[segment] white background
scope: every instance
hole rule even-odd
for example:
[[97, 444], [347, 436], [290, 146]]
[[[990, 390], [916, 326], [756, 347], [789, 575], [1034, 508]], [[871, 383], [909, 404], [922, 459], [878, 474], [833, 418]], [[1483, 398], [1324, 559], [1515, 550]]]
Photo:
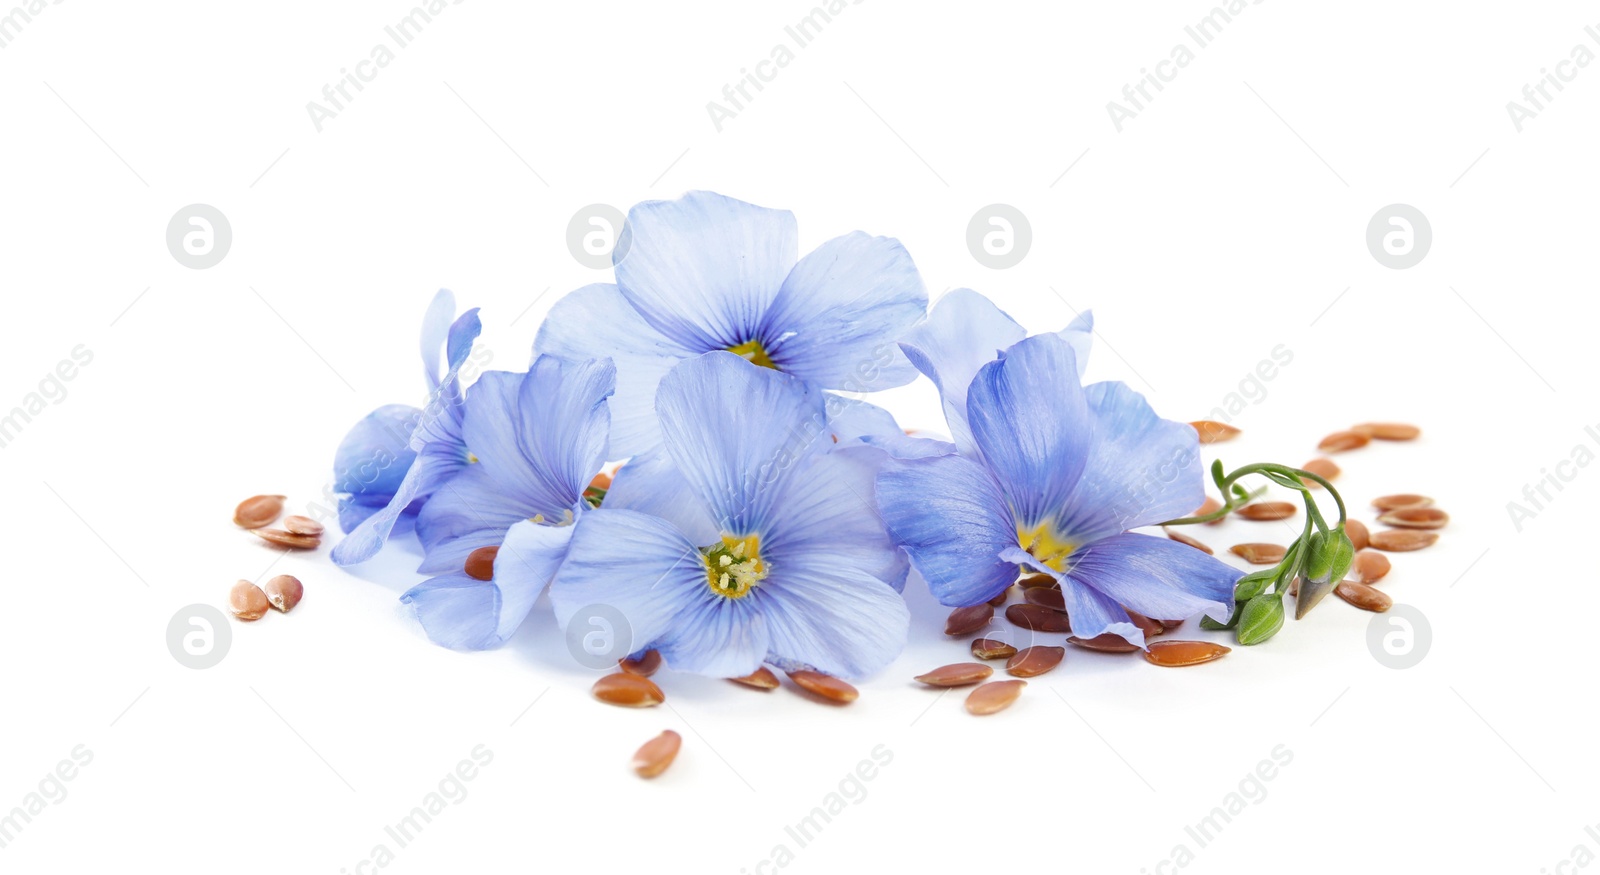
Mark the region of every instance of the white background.
[[[0, 50], [1, 412], [22, 401], [80, 343], [94, 359], [0, 454], [0, 522], [8, 559], [0, 617], [4, 688], [0, 813], [18, 804], [80, 743], [94, 758], [0, 853], [4, 871], [352, 872], [384, 842], [397, 872], [521, 870], [769, 872], [776, 845], [794, 853], [785, 872], [964, 869], [1171, 873], [1177, 844], [1194, 853], [1184, 871], [1562, 871], [1600, 817], [1592, 736], [1593, 527], [1580, 522], [1600, 475], [1586, 468], [1518, 532], [1505, 505], [1592, 438], [1596, 128], [1600, 65], [1587, 68], [1518, 133], [1504, 105], [1600, 27], [1592, 5], [1262, 3], [1247, 8], [1119, 134], [1104, 106], [1181, 42], [1208, 3], [849, 5], [719, 133], [705, 108], [811, 9], [807, 3], [538, 4], [474, 1], [447, 8], [319, 133], [305, 109], [411, 8], [405, 3], [123, 4], [70, 0], [44, 8]], [[1306, 461], [1323, 433], [1373, 418], [1419, 422], [1425, 438], [1344, 455], [1341, 485], [1363, 519], [1375, 494], [1431, 493], [1454, 517], [1436, 548], [1397, 556], [1384, 589], [1430, 619], [1432, 648], [1415, 669], [1385, 669], [1367, 650], [1368, 615], [1333, 599], [1269, 643], [1187, 671], [1074, 651], [1007, 713], [979, 720], [909, 678], [967, 653], [940, 634], [943, 612], [914, 587], [912, 645], [846, 709], [693, 677], [658, 675], [671, 706], [632, 712], [596, 704], [542, 607], [503, 651], [465, 656], [430, 646], [395, 610], [416, 558], [398, 548], [348, 574], [319, 554], [278, 557], [228, 521], [235, 502], [255, 492], [287, 492], [300, 509], [321, 494], [338, 438], [374, 405], [422, 400], [415, 328], [437, 287], [483, 309], [494, 367], [522, 369], [541, 316], [563, 291], [610, 277], [571, 258], [563, 231], [580, 206], [673, 196], [703, 187], [798, 214], [802, 250], [857, 227], [904, 240], [932, 292], [971, 285], [1038, 332], [1092, 306], [1100, 327], [1089, 377], [1128, 380], [1171, 419], [1206, 417], [1280, 343], [1294, 358], [1234, 420], [1246, 435], [1217, 449], [1228, 463]], [[212, 670], [181, 668], [164, 644], [167, 621], [186, 604], [223, 604], [233, 581], [288, 572], [306, 581], [304, 605], [233, 629], [232, 651]], [[982, 268], [964, 245], [968, 219], [989, 203], [1014, 204], [1032, 221], [1033, 251], [1011, 270]], [[1418, 267], [1387, 270], [1365, 248], [1367, 220], [1399, 201], [1430, 217], [1434, 246]], [[199, 201], [232, 220], [233, 249], [208, 271], [179, 266], [163, 244], [169, 218]], [[385, 834], [479, 743], [494, 754], [460, 799], [401, 850]], [[807, 847], [785, 834], [881, 744], [894, 758]], [[1280, 744], [1294, 759], [1204, 848], [1187, 833]], [[669, 726], [686, 736], [680, 760], [663, 779], [641, 782], [626, 767], [636, 745]], [[885, 396], [906, 426], [941, 425], [926, 381]], [[1197, 533], [1215, 546], [1271, 538], [1277, 524], [1236, 522]]]

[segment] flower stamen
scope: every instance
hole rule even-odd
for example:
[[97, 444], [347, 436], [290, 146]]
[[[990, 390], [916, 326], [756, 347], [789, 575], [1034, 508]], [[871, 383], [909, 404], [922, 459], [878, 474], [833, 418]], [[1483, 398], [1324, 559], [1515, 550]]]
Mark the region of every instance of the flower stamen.
[[736, 599], [746, 595], [767, 576], [768, 568], [761, 558], [759, 548], [759, 536], [754, 534], [742, 537], [724, 534], [720, 543], [702, 549], [710, 589], [718, 595]]
[[1018, 542], [1021, 547], [1040, 562], [1058, 572], [1064, 572], [1067, 557], [1077, 549], [1077, 545], [1060, 536], [1050, 522], [1044, 522], [1030, 531], [1018, 526]]

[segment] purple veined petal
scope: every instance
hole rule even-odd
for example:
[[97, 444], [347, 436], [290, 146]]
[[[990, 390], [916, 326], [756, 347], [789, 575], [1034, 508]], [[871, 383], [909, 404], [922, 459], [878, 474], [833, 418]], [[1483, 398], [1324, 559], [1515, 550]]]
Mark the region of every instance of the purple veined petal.
[[425, 379], [431, 391], [437, 391], [441, 383], [443, 370], [440, 366], [440, 353], [445, 344], [455, 315], [455, 298], [449, 289], [440, 289], [430, 303], [424, 315], [420, 338], [420, 350]]
[[938, 601], [947, 606], [968, 606], [989, 600], [1017, 580], [1017, 564], [1001, 559], [1002, 550], [1018, 547], [1018, 536], [999, 486], [985, 469], [975, 461], [959, 455], [946, 455], [889, 465], [878, 477], [878, 499], [882, 516], [894, 541], [902, 546]]
[[905, 248], [893, 238], [874, 237], [858, 231], [825, 242], [793, 266], [766, 316], [762, 338], [770, 358], [782, 371], [825, 387], [856, 392], [873, 391], [907, 384], [916, 374], [895, 341], [927, 312], [927, 294], [920, 275]]
[[899, 592], [903, 590], [909, 570], [909, 560], [890, 537], [878, 508], [876, 479], [888, 459], [881, 451], [858, 445], [817, 455], [789, 482], [777, 500], [778, 513], [761, 533], [761, 551], [775, 569], [784, 566], [789, 558], [825, 555]]
[[760, 532], [774, 515], [774, 501], [804, 459], [831, 444], [822, 392], [797, 379], [766, 368], [755, 366], [731, 353], [715, 352], [687, 360], [673, 369], [663, 381], [656, 401], [666, 449], [673, 463], [698, 494], [722, 532], [733, 534]]
[[964, 452], [971, 453], [975, 450], [967, 420], [967, 397], [970, 384], [984, 365], [997, 359], [1002, 351], [1026, 338], [1026, 330], [984, 296], [969, 289], [957, 289], [941, 298], [926, 318], [901, 337], [900, 346], [914, 366], [933, 381], [940, 394], [953, 441]]
[[1093, 437], [1093, 421], [1070, 346], [1056, 335], [1045, 334], [1023, 340], [1008, 349], [1000, 359], [981, 368], [968, 393], [968, 419], [974, 439], [988, 468], [999, 482], [1018, 525], [1028, 530], [1051, 519], [1064, 508], [1078, 483]]
[[1204, 502], [1204, 468], [1195, 429], [1185, 423], [1159, 419], [1142, 396], [1121, 382], [1099, 382], [1085, 388], [1094, 424], [1094, 438], [1081, 476], [1057, 524], [1068, 540], [1083, 545], [1135, 528], [1183, 516]]
[[432, 642], [457, 650], [483, 650], [501, 646], [516, 632], [565, 558], [574, 527], [540, 525], [525, 521], [509, 528], [495, 560], [493, 581], [479, 581], [459, 570], [423, 583], [402, 595], [402, 602], [412, 607]]
[[603, 605], [620, 613], [628, 624], [625, 648], [629, 653], [652, 647], [661, 651], [673, 669], [701, 672], [728, 664], [738, 668], [753, 660], [749, 667], [723, 676], [738, 676], [754, 671], [766, 649], [765, 631], [719, 615], [713, 602], [733, 602], [710, 592], [703, 556], [698, 547], [665, 520], [633, 511], [603, 508], [583, 515], [575, 527], [567, 556], [549, 591], [557, 620], [564, 630], [586, 608]]
[[670, 636], [655, 646], [668, 666], [675, 670], [721, 678], [744, 677], [759, 668], [770, 649], [770, 637], [765, 617], [755, 606], [751, 598], [729, 599], [711, 593], [708, 586], [702, 585], [698, 596], [678, 617]]
[[1080, 373], [1086, 371], [1092, 346], [1094, 323], [1092, 311], [1086, 310], [1077, 315], [1067, 327], [1056, 333], [1072, 347]]
[[610, 451], [614, 459], [640, 455], [660, 446], [661, 438], [654, 403], [660, 380], [676, 363], [705, 350], [691, 350], [667, 338], [648, 323], [613, 284], [591, 284], [567, 294], [552, 307], [540, 329], [534, 345], [535, 355], [550, 355], [573, 362], [612, 357], [616, 367], [616, 391], [610, 403], [611, 416]]
[[1184, 619], [1203, 613], [1224, 623], [1232, 613], [1234, 586], [1242, 573], [1211, 556], [1166, 538], [1125, 532], [1087, 545], [1072, 553], [1066, 575], [1075, 584], [1091, 587], [1119, 604], [1152, 618]]
[[798, 233], [795, 218], [789, 211], [763, 208], [714, 193], [696, 191], [672, 201], [644, 201], [629, 211], [627, 230], [631, 240], [623, 260], [614, 266], [620, 293], [664, 336], [689, 349], [701, 352], [729, 348], [757, 339], [763, 318], [797, 259]]
[[618, 469], [603, 504], [606, 509], [631, 510], [661, 518], [671, 523], [694, 543], [703, 546], [713, 544], [720, 538], [721, 530], [711, 515], [703, 499], [674, 464], [663, 448], [634, 458]]
[[355, 424], [341, 442], [336, 452], [334, 463], [334, 492], [356, 496], [380, 497], [385, 501], [397, 491], [416, 455], [409, 445], [411, 435], [422, 414], [419, 409], [407, 405], [393, 404], [378, 408]]
[[882, 581], [850, 563], [847, 558], [817, 551], [784, 557], [782, 564], [775, 554], [770, 575], [743, 600], [753, 600], [762, 613], [770, 640], [769, 659], [802, 663], [829, 674], [858, 679], [876, 673], [894, 660], [905, 647], [909, 625], [909, 611], [901, 595]]

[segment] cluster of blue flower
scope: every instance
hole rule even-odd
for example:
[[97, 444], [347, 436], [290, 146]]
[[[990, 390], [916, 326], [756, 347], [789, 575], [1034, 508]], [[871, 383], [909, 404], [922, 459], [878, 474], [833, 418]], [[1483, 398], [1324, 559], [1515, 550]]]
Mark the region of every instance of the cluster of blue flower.
[[[913, 568], [942, 604], [964, 607], [990, 600], [1028, 572], [1058, 579], [1075, 636], [1110, 634], [1145, 643], [1128, 610], [1158, 618], [1230, 617], [1239, 571], [1176, 541], [1129, 531], [1189, 513], [1204, 501], [1204, 472], [1193, 427], [1157, 417], [1143, 398], [1120, 382], [1081, 383], [1093, 326], [1087, 314], [1061, 332], [1032, 335], [975, 291], [952, 291], [931, 310], [917, 267], [897, 240], [856, 232], [828, 241], [800, 259], [794, 215], [699, 191], [676, 200], [641, 203], [628, 214], [631, 249], [615, 267], [615, 283], [581, 287], [556, 303], [539, 331], [527, 372], [489, 371], [465, 387], [460, 373], [481, 327], [475, 309], [455, 318], [452, 295], [442, 291], [425, 317], [422, 345], [434, 401], [426, 410], [385, 406], [357, 424], [337, 451], [337, 471], [372, 471], [370, 478], [342, 478], [340, 565], [366, 561], [393, 535], [413, 528], [426, 553], [419, 571], [436, 575], [403, 595], [432, 641], [470, 651], [500, 646], [515, 632], [545, 590], [563, 629], [581, 610], [604, 604], [627, 619], [635, 651], [657, 650], [672, 669], [723, 677], [747, 676], [765, 663], [857, 678], [890, 664], [906, 644], [910, 617], [901, 593]], [[842, 394], [907, 385], [921, 372], [938, 387], [952, 440], [909, 436], [886, 410]], [[603, 496], [589, 485], [608, 460], [626, 459]], [[491, 573], [467, 573], [468, 556], [495, 547]], [[409, 425], [409, 447], [392, 447], [396, 421]], [[394, 460], [380, 467], [360, 464], [376, 455]]]

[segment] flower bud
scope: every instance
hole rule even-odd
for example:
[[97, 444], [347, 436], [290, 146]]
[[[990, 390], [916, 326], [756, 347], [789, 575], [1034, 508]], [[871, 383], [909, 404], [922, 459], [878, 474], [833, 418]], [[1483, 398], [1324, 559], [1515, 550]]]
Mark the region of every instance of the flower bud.
[[1265, 589], [1276, 578], [1278, 573], [1276, 567], [1252, 572], [1241, 577], [1236, 583], [1234, 597], [1237, 602], [1246, 602], [1260, 595]]
[[1342, 525], [1334, 530], [1313, 532], [1305, 542], [1305, 556], [1296, 604], [1296, 619], [1302, 618], [1347, 574], [1354, 560], [1355, 549]]
[[1239, 644], [1248, 646], [1264, 642], [1278, 632], [1284, 623], [1285, 613], [1281, 594], [1274, 593], [1255, 596], [1245, 603], [1241, 612], [1236, 631], [1236, 636]]

